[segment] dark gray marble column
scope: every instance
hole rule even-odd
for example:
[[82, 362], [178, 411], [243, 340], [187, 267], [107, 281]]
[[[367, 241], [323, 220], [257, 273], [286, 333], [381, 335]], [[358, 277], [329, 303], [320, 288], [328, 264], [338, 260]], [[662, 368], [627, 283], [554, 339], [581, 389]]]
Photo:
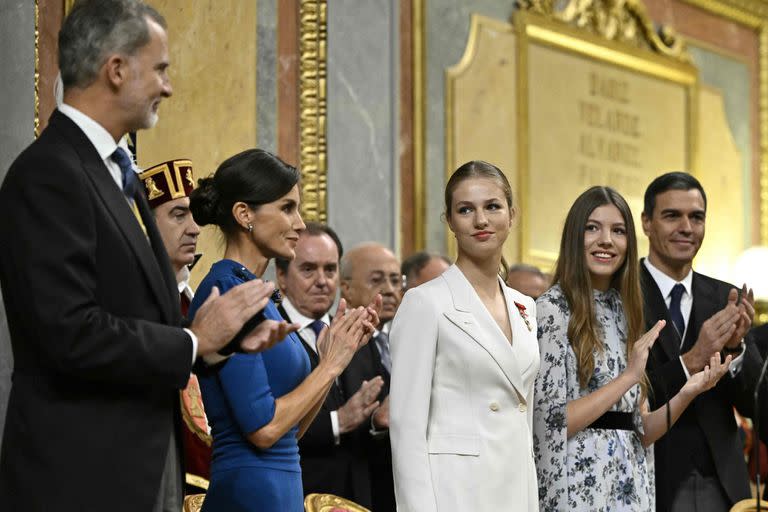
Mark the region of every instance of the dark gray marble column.
[[397, 250], [399, 231], [398, 185], [399, 163], [396, 146], [397, 141], [399, 45], [398, 2], [375, 0], [333, 0], [328, 2], [327, 18], [328, 50], [327, 74], [328, 210], [329, 224], [337, 230], [347, 248], [364, 241], [378, 241]]

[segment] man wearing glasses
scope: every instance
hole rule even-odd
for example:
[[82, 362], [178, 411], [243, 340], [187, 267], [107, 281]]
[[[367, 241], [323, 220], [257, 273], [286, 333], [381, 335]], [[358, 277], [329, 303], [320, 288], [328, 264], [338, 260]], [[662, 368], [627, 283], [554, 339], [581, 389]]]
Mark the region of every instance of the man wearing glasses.
[[387, 430], [389, 426], [389, 383], [391, 367], [391, 357], [389, 349], [389, 329], [402, 297], [402, 280], [399, 261], [392, 251], [380, 244], [371, 242], [357, 246], [344, 255], [341, 261], [341, 294], [351, 308], [370, 304], [379, 293], [382, 298], [382, 307], [379, 314], [380, 325], [369, 343], [358, 351], [348, 369], [353, 367], [361, 373], [356, 377], [361, 383], [380, 376], [385, 380], [379, 399], [381, 406], [372, 414], [372, 421], [369, 463], [372, 486], [372, 510], [386, 512], [395, 510], [390, 444]]

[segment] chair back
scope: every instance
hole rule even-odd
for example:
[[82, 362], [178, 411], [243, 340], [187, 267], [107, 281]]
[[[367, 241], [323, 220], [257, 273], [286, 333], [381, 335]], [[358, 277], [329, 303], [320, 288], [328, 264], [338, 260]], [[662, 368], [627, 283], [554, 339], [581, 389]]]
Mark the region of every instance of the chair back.
[[351, 501], [331, 494], [321, 494], [313, 493], [305, 496], [304, 504], [306, 512], [371, 512], [370, 510]]
[[202, 507], [205, 496], [205, 494], [195, 494], [193, 495], [187, 495], [184, 499], [183, 508], [183, 512], [200, 512]]
[[[755, 498], [748, 498], [750, 499], [745, 499], [738, 502], [731, 507], [730, 512], [757, 512], [757, 504]], [[761, 511], [768, 512], [768, 501], [760, 500], [760, 505]]]

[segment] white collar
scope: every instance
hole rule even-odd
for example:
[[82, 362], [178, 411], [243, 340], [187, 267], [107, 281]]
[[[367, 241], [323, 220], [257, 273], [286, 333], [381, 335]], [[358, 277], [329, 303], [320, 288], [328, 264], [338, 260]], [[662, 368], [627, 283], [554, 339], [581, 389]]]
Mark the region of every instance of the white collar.
[[[643, 261], [645, 265], [658, 287], [662, 295], [665, 299], [669, 296], [673, 288], [678, 282], [653, 265], [646, 256]], [[687, 275], [679, 283], [683, 285], [687, 294], [691, 297], [692, 276], [693, 272], [691, 268]]]
[[[79, 110], [69, 105], [63, 103], [57, 107], [60, 112], [70, 118], [83, 132], [92, 144], [102, 160], [108, 160], [117, 148], [121, 147], [130, 155], [132, 154], [128, 146], [127, 140], [126, 136], [122, 137], [117, 144], [111, 134], [99, 123]], [[134, 165], [134, 169], [138, 174], [139, 170]]]
[[187, 265], [184, 265], [179, 271], [176, 275], [177, 283], [179, 293], [183, 293], [187, 289], [191, 289], [189, 285], [190, 275], [190, 271]]
[[[300, 329], [307, 328], [315, 319], [306, 316], [299, 312], [285, 295], [281, 304], [289, 317], [291, 322], [300, 324]], [[330, 325], [330, 317], [328, 311], [320, 318], [326, 325]]]
[[118, 145], [108, 131], [100, 124], [96, 121], [77, 109], [69, 105], [63, 103], [57, 108], [60, 112], [70, 118], [84, 133], [89, 140], [93, 145], [100, 156], [104, 160], [111, 157]]

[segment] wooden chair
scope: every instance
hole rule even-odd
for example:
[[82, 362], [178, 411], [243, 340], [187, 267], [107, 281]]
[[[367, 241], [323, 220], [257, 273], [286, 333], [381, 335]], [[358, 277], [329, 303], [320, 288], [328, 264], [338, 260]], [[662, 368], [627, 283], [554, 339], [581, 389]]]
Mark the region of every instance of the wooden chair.
[[184, 498], [183, 508], [183, 512], [200, 512], [202, 507], [205, 496], [205, 494], [195, 494], [193, 495], [189, 495]]
[[[730, 512], [755, 512], [757, 509], [756, 498], [748, 498], [750, 499], [745, 499], [738, 502], [731, 507]], [[761, 511], [768, 512], [768, 501], [761, 500], [760, 503]]]
[[305, 512], [371, 512], [370, 510], [346, 499], [330, 494], [318, 494], [314, 493], [306, 496], [304, 502]]

